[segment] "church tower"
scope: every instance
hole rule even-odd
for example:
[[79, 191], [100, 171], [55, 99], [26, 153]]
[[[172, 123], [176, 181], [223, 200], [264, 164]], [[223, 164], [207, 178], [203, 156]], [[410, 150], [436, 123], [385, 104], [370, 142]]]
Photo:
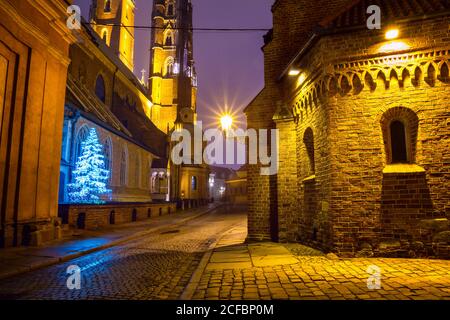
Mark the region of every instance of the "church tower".
[[196, 107], [197, 79], [194, 64], [193, 53], [192, 8], [191, 0], [153, 0], [151, 52], [149, 74], [149, 97], [153, 104], [152, 111], [152, 120], [165, 132], [172, 130], [177, 121], [192, 124], [196, 122]]
[[97, 33], [116, 54], [127, 67], [133, 72], [134, 67], [134, 43], [135, 41], [134, 28], [128, 26], [133, 26], [135, 22], [135, 0], [93, 0], [90, 10], [91, 19], [94, 23], [93, 28]]

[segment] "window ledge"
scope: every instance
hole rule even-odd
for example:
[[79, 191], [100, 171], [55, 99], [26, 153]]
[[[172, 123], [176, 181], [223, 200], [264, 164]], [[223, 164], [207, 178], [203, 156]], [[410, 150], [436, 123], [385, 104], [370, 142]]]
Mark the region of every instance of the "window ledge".
[[418, 165], [414, 164], [390, 164], [392, 165], [387, 165], [383, 170], [383, 174], [389, 174], [394, 173], [392, 174], [399, 173], [420, 173], [425, 172], [424, 168]]
[[308, 177], [304, 179], [303, 178], [303, 182], [309, 182], [315, 180], [316, 176], [314, 175], [312, 175]]

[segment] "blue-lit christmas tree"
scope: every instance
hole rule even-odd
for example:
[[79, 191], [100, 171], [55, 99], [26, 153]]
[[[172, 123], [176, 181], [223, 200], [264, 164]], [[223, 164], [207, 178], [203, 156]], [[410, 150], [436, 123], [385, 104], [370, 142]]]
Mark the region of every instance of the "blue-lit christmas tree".
[[105, 169], [105, 164], [102, 145], [100, 144], [95, 127], [91, 128], [88, 136], [81, 146], [81, 155], [77, 160], [73, 174], [73, 183], [69, 184], [68, 188], [69, 192], [69, 198], [72, 203], [80, 203], [99, 204], [104, 203], [100, 196], [109, 194], [111, 190], [107, 188], [106, 182], [109, 180], [109, 170]]

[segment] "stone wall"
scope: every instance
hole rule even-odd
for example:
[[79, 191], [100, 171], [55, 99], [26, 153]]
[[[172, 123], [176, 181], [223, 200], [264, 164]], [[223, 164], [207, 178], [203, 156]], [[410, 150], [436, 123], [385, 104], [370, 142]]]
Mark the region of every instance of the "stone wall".
[[144, 220], [155, 217], [170, 214], [176, 212], [176, 203], [130, 203], [128, 204], [120, 203], [104, 205], [59, 205], [60, 214], [63, 224], [68, 224], [71, 228], [80, 229], [95, 230], [110, 225], [115, 225]]
[[[319, 21], [314, 14], [310, 20], [290, 6], [292, 2], [279, 0], [274, 6], [274, 24], [273, 39], [264, 46], [266, 69], [266, 87], [245, 110], [250, 128], [273, 128], [273, 119], [280, 132], [280, 166], [274, 192], [270, 177], [259, 176], [258, 166], [249, 166], [249, 238], [257, 240], [268, 238], [275, 226], [281, 241], [300, 241], [344, 256], [367, 255], [428, 256], [448, 256], [449, 240], [448, 220], [450, 199], [448, 195], [450, 152], [448, 148], [450, 135], [448, 106], [450, 54], [450, 33], [447, 16], [399, 23], [400, 38], [393, 41], [386, 41], [384, 37], [385, 29], [370, 31], [364, 28], [321, 36], [296, 62], [295, 67], [302, 71], [298, 77], [284, 77], [281, 81], [277, 81], [295, 52], [304, 45], [304, 31]], [[395, 120], [401, 120], [405, 126], [408, 164], [400, 165], [391, 164], [389, 124]], [[292, 115], [277, 120], [276, 108], [288, 107]], [[288, 24], [291, 31], [280, 32]], [[338, 1], [329, 5], [340, 5]]]
[[53, 233], [57, 218], [58, 178], [61, 144], [65, 89], [67, 70], [70, 61], [68, 57], [69, 44], [76, 40], [66, 25], [67, 16], [66, 11], [70, 1], [65, 2], [54, 0], [31, 1], [25, 0], [1, 0], [0, 5], [0, 128], [1, 135], [0, 148], [0, 247], [9, 246], [17, 246], [30, 243], [30, 233], [37, 229], [48, 230], [48, 239], [58, 238], [58, 233]]

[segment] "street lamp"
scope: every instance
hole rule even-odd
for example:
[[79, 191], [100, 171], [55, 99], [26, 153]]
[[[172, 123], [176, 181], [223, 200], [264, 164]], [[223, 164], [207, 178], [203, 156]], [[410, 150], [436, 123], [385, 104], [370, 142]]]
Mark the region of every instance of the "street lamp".
[[229, 131], [227, 130], [231, 129], [233, 122], [233, 118], [228, 114], [224, 115], [223, 115], [220, 120], [222, 128], [225, 131]]

